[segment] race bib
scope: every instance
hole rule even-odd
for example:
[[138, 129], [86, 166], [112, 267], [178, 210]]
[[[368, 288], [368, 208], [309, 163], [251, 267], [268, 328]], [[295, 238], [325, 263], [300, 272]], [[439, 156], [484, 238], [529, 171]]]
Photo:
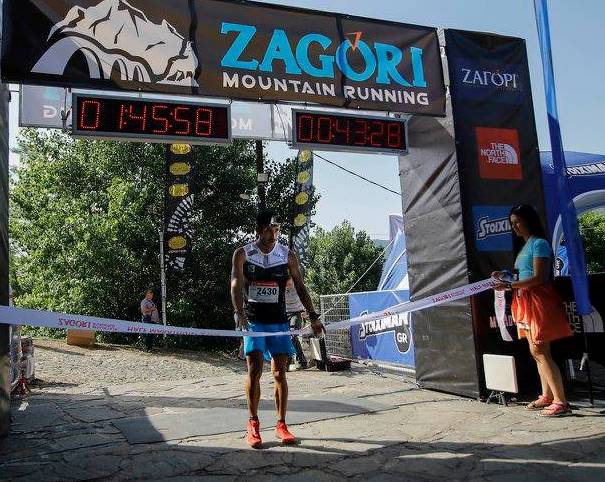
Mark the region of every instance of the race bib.
[[250, 301], [262, 303], [278, 303], [279, 295], [279, 288], [277, 282], [256, 282], [249, 285], [248, 296], [248, 300]]

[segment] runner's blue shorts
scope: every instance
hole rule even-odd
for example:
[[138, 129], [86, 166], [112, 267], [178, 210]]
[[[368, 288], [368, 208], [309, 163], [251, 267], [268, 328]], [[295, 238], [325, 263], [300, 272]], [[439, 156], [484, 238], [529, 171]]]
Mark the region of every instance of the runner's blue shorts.
[[[297, 354], [290, 335], [286, 335], [284, 336], [256, 337], [248, 337], [244, 336], [244, 354], [247, 355], [254, 351], [262, 351], [265, 361], [270, 361], [275, 355], [284, 354], [289, 356]], [[288, 322], [284, 323], [267, 324], [249, 321], [249, 331], [254, 332], [288, 332], [290, 329]]]

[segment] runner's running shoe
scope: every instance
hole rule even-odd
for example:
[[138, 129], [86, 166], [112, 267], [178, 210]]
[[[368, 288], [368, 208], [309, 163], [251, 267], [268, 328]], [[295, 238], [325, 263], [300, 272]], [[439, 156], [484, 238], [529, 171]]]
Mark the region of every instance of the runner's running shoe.
[[258, 419], [249, 419], [247, 426], [247, 442], [250, 447], [255, 448], [260, 448], [262, 444], [262, 440], [260, 434], [260, 424]]
[[296, 443], [296, 437], [290, 433], [287, 426], [285, 422], [279, 421], [276, 426], [276, 437], [281, 440], [285, 444], [292, 444]]

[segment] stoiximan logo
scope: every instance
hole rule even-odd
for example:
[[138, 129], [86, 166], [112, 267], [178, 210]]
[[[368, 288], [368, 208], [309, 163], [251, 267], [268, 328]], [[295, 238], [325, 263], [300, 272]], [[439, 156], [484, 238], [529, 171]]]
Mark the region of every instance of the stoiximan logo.
[[78, 53], [84, 54], [91, 79], [109, 79], [115, 74], [122, 80], [198, 87], [195, 77], [198, 62], [191, 45], [173, 26], [164, 19], [160, 25], [152, 23], [142, 11], [135, 8], [124, 0], [104, 0], [96, 5], [85, 8], [78, 6], [71, 8], [64, 19], [53, 26], [48, 37], [49, 43], [56, 39], [33, 67], [32, 72], [56, 75], [62, 75], [70, 60]]
[[478, 251], [506, 251], [512, 249], [512, 243], [511, 228], [509, 218], [510, 207], [506, 206], [497, 206], [479, 205], [472, 208], [474, 222], [475, 236], [475, 242]]
[[[409, 313], [400, 313], [398, 314], [388, 315], [382, 318], [361, 323], [359, 326], [359, 340], [366, 340], [366, 338], [380, 335], [392, 332], [397, 349], [401, 354], [409, 352], [411, 344], [411, 339], [410, 320]], [[366, 312], [359, 315], [367, 314]]]

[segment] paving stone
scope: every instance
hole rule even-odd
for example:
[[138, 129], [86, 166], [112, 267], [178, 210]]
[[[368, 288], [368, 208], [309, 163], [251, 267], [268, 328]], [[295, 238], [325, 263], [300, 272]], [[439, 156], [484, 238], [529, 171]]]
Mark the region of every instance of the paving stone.
[[381, 467], [384, 463], [384, 458], [379, 454], [373, 454], [375, 455], [355, 458], [347, 458], [336, 463], [330, 465], [330, 469], [342, 474], [348, 477], [351, 476], [359, 475], [373, 472]]
[[76, 409], [72, 409], [69, 411], [69, 415], [83, 422], [94, 422], [105, 421], [124, 417], [124, 413], [113, 409], [107, 406], [97, 406], [95, 407], [91, 407]]
[[342, 481], [342, 477], [326, 473], [320, 470], [304, 470], [293, 474], [285, 475], [268, 475], [264, 474], [254, 475], [245, 479], [252, 481], [279, 482], [340, 482]]

